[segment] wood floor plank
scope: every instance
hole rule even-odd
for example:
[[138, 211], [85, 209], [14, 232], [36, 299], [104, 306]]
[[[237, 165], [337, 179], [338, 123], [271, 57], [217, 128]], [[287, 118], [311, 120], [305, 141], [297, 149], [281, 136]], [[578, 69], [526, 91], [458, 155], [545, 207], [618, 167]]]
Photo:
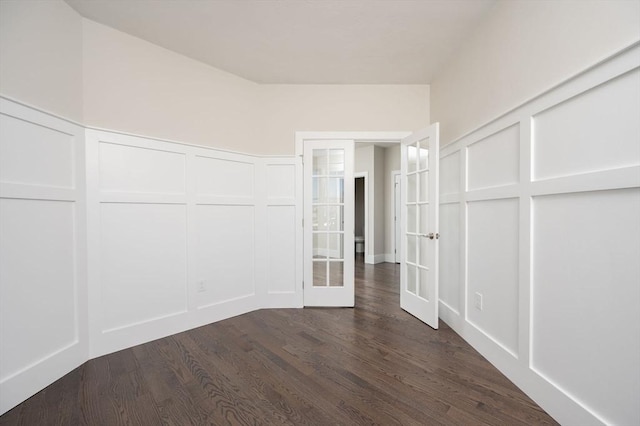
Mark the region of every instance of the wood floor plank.
[[399, 265], [393, 264], [365, 265], [361, 258], [356, 263], [356, 308], [271, 309], [256, 311], [91, 360], [0, 417], [0, 425], [125, 425], [362, 425], [553, 425], [558, 424], [443, 322], [436, 332], [399, 308]]

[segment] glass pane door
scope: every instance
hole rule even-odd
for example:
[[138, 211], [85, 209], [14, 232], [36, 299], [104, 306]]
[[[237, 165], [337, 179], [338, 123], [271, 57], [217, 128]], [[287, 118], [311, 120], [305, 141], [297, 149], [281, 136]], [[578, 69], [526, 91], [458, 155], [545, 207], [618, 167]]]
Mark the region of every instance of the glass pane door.
[[305, 172], [305, 249], [305, 306], [353, 306], [353, 203], [353, 141], [306, 141], [305, 146], [304, 162]]
[[401, 203], [403, 222], [404, 251], [401, 266], [401, 307], [434, 328], [438, 329], [438, 262], [437, 258], [438, 242], [438, 159], [439, 155], [438, 132], [438, 125], [434, 124], [428, 128], [415, 133], [404, 139], [401, 148], [401, 174], [404, 188]]

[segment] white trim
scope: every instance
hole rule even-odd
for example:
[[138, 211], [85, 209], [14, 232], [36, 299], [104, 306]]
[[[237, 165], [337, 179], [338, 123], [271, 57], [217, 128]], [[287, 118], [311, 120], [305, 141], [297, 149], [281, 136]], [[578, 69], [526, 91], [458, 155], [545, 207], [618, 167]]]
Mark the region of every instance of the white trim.
[[301, 156], [303, 152], [303, 145], [305, 140], [348, 140], [374, 142], [398, 142], [412, 133], [408, 131], [382, 132], [353, 131], [347, 132], [330, 132], [326, 131], [322, 132], [302, 131], [295, 131], [295, 156]]
[[[393, 231], [392, 247], [393, 251], [390, 255], [392, 258], [392, 260], [387, 260], [387, 262], [395, 263], [399, 263], [402, 261], [397, 257], [398, 249], [397, 245], [398, 235], [395, 234], [397, 229], [396, 224], [398, 217], [396, 214], [396, 205], [401, 203], [399, 201], [396, 203], [396, 196], [400, 196], [400, 193], [396, 194], [396, 190], [395, 183], [396, 176], [401, 176], [401, 170], [392, 170], [391, 173], [391, 183], [393, 190], [393, 201], [392, 211], [394, 212]], [[402, 238], [401, 234], [399, 238]]]
[[387, 254], [376, 254], [374, 255], [367, 255], [365, 258], [365, 263], [370, 264], [375, 264], [382, 263], [386, 261]]

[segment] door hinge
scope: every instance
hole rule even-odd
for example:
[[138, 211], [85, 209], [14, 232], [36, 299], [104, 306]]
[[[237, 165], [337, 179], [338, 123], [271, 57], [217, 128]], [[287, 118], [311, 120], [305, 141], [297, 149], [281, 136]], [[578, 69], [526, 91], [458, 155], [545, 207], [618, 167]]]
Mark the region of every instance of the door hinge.
[[302, 226], [304, 229], [304, 218], [302, 218]]
[[302, 286], [304, 290], [304, 281], [302, 281]]

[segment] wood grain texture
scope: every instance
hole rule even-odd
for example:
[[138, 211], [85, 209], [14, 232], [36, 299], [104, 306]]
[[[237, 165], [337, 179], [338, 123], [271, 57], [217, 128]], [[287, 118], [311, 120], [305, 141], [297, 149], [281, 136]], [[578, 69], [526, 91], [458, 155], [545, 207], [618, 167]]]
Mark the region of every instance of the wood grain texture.
[[252, 425], [267, 424], [290, 425], [352, 425], [356, 424], [405, 425], [526, 425], [558, 424], [445, 324], [436, 332], [399, 308], [399, 264], [364, 265], [361, 256], [356, 262], [356, 307], [352, 309], [329, 308], [260, 310], [91, 360], [0, 417], [0, 425]]

